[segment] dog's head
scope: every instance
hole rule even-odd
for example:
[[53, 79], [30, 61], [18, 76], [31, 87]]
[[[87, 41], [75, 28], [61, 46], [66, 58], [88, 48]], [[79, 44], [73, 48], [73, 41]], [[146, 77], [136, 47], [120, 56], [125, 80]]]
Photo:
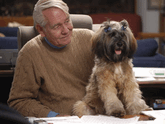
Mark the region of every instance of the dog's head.
[[107, 20], [109, 21], [104, 22], [102, 26], [100, 28], [94, 35], [91, 40], [92, 40], [92, 50], [97, 57], [101, 59], [104, 59], [108, 61], [118, 62], [122, 61], [127, 58], [132, 58], [134, 53], [135, 53], [137, 47], [137, 43], [135, 38], [129, 27], [129, 25], [127, 21], [125, 20], [120, 21], [122, 22], [111, 21]]

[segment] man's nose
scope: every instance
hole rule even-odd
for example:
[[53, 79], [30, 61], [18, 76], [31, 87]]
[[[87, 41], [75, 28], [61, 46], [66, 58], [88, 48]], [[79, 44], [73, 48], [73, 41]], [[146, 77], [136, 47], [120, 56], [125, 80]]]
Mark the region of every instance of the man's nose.
[[62, 34], [63, 32], [63, 34], [67, 34], [69, 31], [69, 29], [67, 25], [63, 24]]

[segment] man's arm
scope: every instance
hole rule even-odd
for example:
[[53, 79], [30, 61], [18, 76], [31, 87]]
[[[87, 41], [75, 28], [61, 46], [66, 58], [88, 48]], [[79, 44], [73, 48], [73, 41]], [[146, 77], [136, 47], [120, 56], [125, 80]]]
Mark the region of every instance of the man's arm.
[[44, 117], [47, 117], [51, 109], [46, 106], [42, 105], [40, 101], [37, 101], [38, 93], [40, 88], [41, 82], [40, 72], [36, 69], [35, 65], [32, 60], [28, 54], [24, 55], [23, 53], [20, 53], [19, 58], [18, 56], [17, 63], [15, 73], [11, 89], [8, 101], [9, 106], [12, 107], [18, 111], [24, 116]]

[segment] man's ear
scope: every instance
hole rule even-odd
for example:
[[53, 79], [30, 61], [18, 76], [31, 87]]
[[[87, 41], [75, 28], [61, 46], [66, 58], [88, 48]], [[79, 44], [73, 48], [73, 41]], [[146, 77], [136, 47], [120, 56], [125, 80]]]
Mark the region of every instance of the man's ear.
[[42, 27], [38, 24], [37, 23], [35, 27], [36, 29], [39, 33], [40, 33], [42, 37], [45, 37], [45, 33], [44, 32], [43, 27]]

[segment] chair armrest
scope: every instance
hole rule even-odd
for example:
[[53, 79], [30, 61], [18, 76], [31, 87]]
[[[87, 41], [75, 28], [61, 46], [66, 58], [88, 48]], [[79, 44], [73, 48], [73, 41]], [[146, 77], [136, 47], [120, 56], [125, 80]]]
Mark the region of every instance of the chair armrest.
[[138, 38], [142, 39], [153, 38], [164, 38], [165, 37], [165, 33], [161, 32], [163, 33], [145, 33], [141, 32], [139, 33], [138, 34]]

